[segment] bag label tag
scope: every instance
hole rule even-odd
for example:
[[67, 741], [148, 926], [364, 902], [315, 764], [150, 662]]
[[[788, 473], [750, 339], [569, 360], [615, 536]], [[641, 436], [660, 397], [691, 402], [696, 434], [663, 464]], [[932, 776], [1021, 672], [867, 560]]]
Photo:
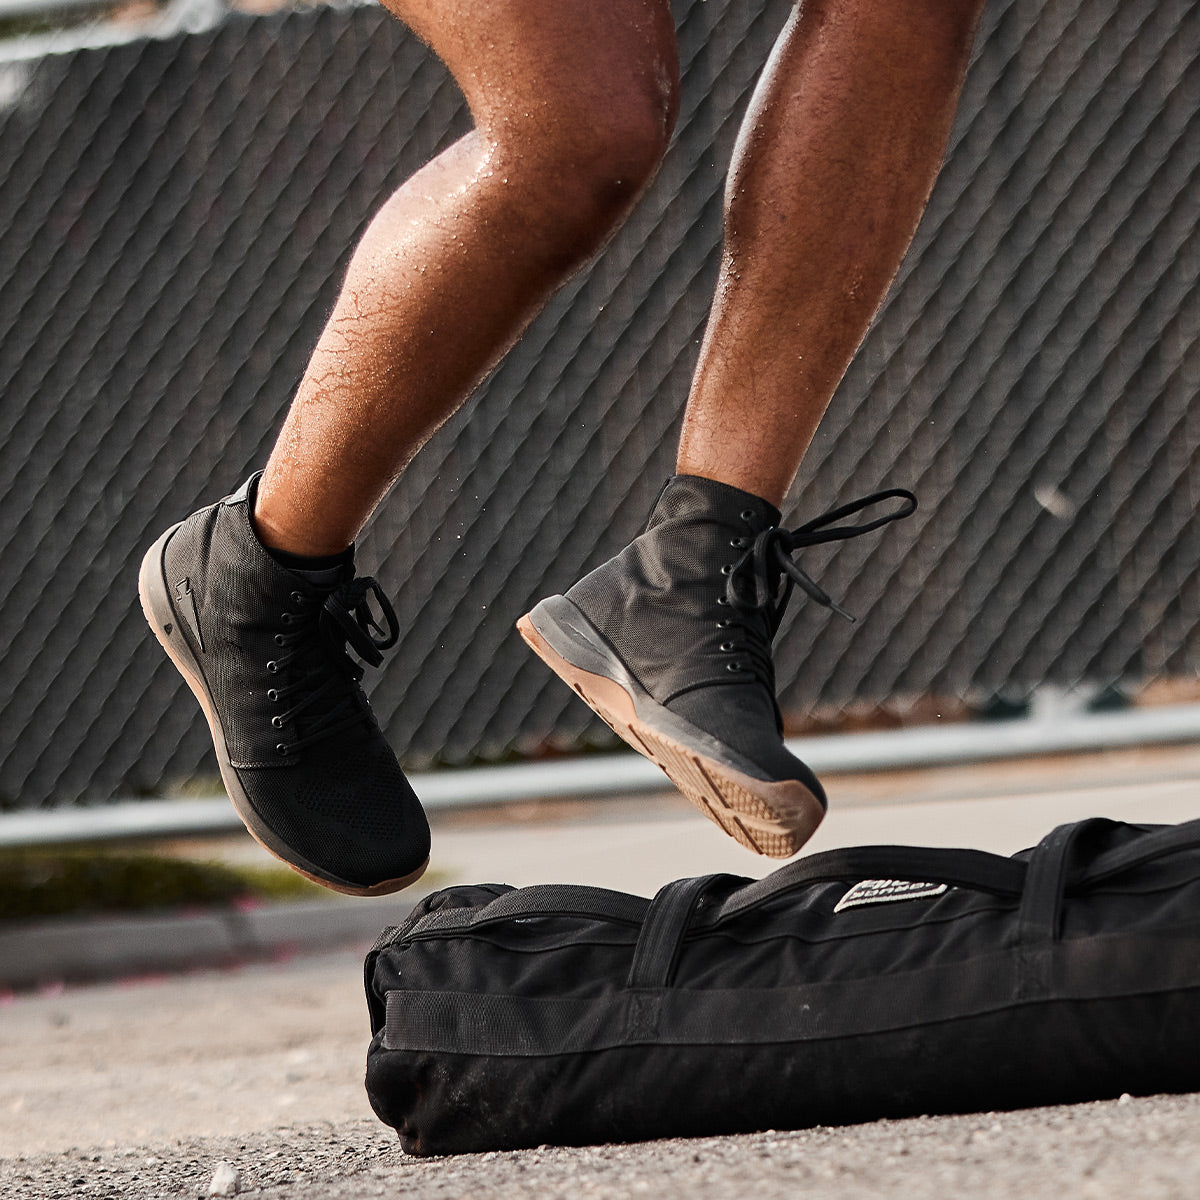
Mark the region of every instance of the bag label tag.
[[837, 913], [850, 908], [940, 895], [948, 890], [947, 885], [927, 882], [896, 880], [863, 880], [850, 888], [832, 910]]

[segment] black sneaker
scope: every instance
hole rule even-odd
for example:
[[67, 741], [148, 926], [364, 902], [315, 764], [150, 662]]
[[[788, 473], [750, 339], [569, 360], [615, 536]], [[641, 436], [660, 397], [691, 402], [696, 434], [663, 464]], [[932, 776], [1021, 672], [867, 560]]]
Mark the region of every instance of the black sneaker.
[[395, 614], [373, 578], [355, 578], [351, 555], [335, 580], [320, 587], [277, 563], [258, 540], [250, 520], [257, 475], [235, 493], [164, 532], [144, 557], [138, 584], [142, 605], [152, 630], [197, 697], [208, 719], [224, 784], [238, 814], [256, 840], [298, 872], [334, 890], [355, 895], [382, 895], [417, 881], [427, 866], [430, 842], [425, 815], [376, 722], [360, 684], [365, 670], [347, 651], [375, 666], [399, 635]]
[[[824, 791], [810, 769], [784, 747], [770, 646], [795, 584], [816, 601], [848, 617], [793, 561], [790, 554], [801, 547], [857, 536], [915, 511], [915, 496], [901, 489], [880, 492], [833, 511], [791, 532], [777, 527], [781, 514], [771, 504], [746, 492], [701, 477], [677, 475], [666, 484], [645, 531], [630, 546], [561, 595], [545, 599], [517, 623], [523, 638], [625, 741], [656, 763], [694, 804], [740, 843], [759, 854], [787, 858], [812, 835], [827, 809]], [[902, 500], [901, 507], [861, 526], [836, 523], [870, 506], [891, 499]]]

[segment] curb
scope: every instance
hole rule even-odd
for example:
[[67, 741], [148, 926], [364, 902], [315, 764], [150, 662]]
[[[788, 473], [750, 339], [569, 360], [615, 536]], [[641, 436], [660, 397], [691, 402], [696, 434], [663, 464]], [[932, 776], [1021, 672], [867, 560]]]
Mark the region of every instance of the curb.
[[403, 920], [419, 896], [399, 901], [389, 898], [358, 903], [318, 900], [248, 909], [224, 909], [199, 912], [47, 919], [0, 925], [0, 991], [22, 991], [68, 983], [82, 983], [281, 959], [302, 953], [361, 948], [364, 954], [383, 928]]

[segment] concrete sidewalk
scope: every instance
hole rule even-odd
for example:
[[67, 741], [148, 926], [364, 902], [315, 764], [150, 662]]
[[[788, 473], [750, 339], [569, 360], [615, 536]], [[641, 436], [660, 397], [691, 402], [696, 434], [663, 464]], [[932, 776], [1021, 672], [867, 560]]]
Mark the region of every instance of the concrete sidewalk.
[[[0, 930], [0, 986], [16, 989], [271, 959], [344, 947], [363, 950], [384, 926], [400, 921], [420, 895], [454, 882], [504, 882], [519, 886], [542, 882], [581, 882], [650, 896], [671, 879], [719, 871], [758, 877], [779, 864], [752, 855], [723, 835], [674, 792], [661, 792], [619, 799], [521, 804], [436, 817], [433, 858], [428, 877], [410, 891], [374, 900], [339, 898], [255, 908], [18, 923]], [[969, 846], [1006, 854], [1035, 843], [1057, 824], [1097, 815], [1128, 821], [1174, 823], [1200, 817], [1200, 745], [1179, 745], [827, 778], [831, 812], [804, 853], [853, 844], [888, 843]], [[162, 844], [159, 850], [172, 854], [247, 862], [274, 862], [247, 836]]]

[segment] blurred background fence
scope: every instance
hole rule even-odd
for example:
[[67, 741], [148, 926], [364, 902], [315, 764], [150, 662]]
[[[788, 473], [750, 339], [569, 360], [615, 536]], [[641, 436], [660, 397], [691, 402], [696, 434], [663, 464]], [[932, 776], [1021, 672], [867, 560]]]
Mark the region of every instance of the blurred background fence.
[[[787, 506], [791, 522], [879, 486], [912, 486], [923, 505], [912, 521], [805, 561], [860, 620], [854, 627], [797, 603], [778, 644], [781, 701], [791, 720], [1022, 697], [1042, 685], [1124, 689], [1197, 681], [1200, 644], [1200, 7], [1191, 0], [994, 0], [986, 15], [946, 167], [903, 273], [835, 402]], [[143, 549], [164, 526], [232, 489], [264, 459], [361, 227], [389, 190], [470, 126], [461, 99], [434, 58], [379, 8], [342, 7], [223, 17], [205, 31], [34, 55], [0, 52], [0, 807], [36, 807], [147, 793], [214, 771], [200, 711], [145, 629], [136, 602], [136, 570]], [[652, 191], [607, 252], [554, 303], [491, 380], [419, 456], [361, 542], [360, 565], [383, 582], [403, 620], [402, 642], [374, 683], [373, 704], [409, 765], [457, 764], [606, 743], [607, 731], [523, 649], [512, 622], [534, 600], [569, 583], [636, 534], [673, 462], [674, 440], [718, 262], [723, 172], [751, 85], [791, 7], [788, 0], [676, 0], [685, 88], [679, 133]]]

